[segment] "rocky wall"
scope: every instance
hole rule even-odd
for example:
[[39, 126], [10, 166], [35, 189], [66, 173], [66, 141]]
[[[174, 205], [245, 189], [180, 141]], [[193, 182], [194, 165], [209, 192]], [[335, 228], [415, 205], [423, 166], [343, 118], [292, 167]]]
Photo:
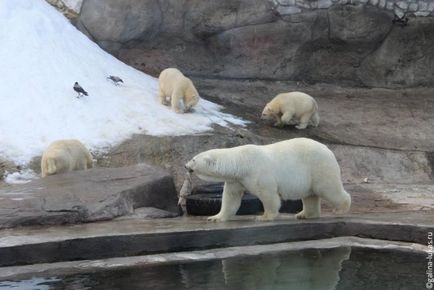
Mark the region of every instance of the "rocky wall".
[[128, 63], [148, 73], [156, 75], [165, 67], [178, 67], [191, 76], [218, 78], [282, 80], [302, 81], [308, 83], [329, 83], [358, 86], [395, 88], [399, 87], [434, 86], [434, 2], [423, 0], [277, 0], [270, 1], [242, 0], [202, 1], [198, 0], [84, 0], [77, 21], [77, 27], [94, 39], [98, 44]]

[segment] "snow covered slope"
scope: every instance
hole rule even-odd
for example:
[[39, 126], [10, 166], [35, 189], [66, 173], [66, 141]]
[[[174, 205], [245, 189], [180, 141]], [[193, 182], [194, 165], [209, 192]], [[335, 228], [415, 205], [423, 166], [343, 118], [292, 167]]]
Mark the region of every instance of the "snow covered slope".
[[[126, 65], [102, 50], [74, 27], [58, 12], [43, 0], [0, 0], [0, 156], [24, 165], [34, 156], [41, 154], [48, 144], [57, 139], [76, 138], [95, 150], [118, 143], [135, 133], [142, 133], [152, 135], [179, 135], [192, 134], [209, 130], [214, 122], [223, 126], [245, 123], [230, 115], [219, 112], [220, 106], [201, 99], [195, 112], [190, 114], [177, 114], [158, 103], [157, 89], [158, 85], [157, 80]], [[88, 97], [77, 99], [72, 87], [76, 80], [89, 93]], [[123, 86], [115, 86], [105, 78], [109, 75], [119, 75], [124, 81]]]

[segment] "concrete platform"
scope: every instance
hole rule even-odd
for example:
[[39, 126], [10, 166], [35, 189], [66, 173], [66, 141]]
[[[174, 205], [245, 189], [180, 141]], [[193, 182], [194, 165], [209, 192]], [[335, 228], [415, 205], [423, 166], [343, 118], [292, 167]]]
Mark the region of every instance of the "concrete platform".
[[132, 256], [171, 252], [227, 247], [280, 243], [348, 236], [426, 244], [428, 231], [434, 232], [434, 213], [430, 211], [408, 212], [366, 214], [341, 217], [326, 216], [320, 219], [303, 221], [295, 220], [293, 215], [284, 215], [274, 222], [256, 222], [252, 216], [241, 216], [227, 223], [211, 223], [202, 218], [182, 218], [151, 220], [140, 220], [136, 219], [63, 226], [22, 228], [2, 230], [0, 234], [0, 266], [6, 266], [65, 261], [97, 259]]

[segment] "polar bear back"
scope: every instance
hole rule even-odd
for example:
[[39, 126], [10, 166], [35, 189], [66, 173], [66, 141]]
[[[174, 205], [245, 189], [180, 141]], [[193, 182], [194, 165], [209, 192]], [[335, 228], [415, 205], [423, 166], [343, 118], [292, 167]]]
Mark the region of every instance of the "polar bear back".
[[295, 113], [296, 117], [300, 117], [303, 114], [307, 112], [312, 112], [316, 111], [318, 107], [316, 102], [313, 97], [305, 93], [296, 91], [297, 92], [292, 92], [279, 94], [271, 101], [266, 105], [272, 108], [279, 108], [280, 113], [284, 113], [288, 111], [291, 111]]
[[197, 96], [199, 95], [191, 80], [183, 75], [182, 72], [175, 68], [167, 68], [160, 73], [159, 80], [160, 88], [166, 96], [171, 96], [175, 93], [180, 93], [183, 97], [187, 91], [192, 91], [191, 94]]
[[[340, 168], [334, 155], [325, 145], [311, 139], [305, 138], [295, 138], [290, 140], [279, 142], [273, 144], [262, 146], [263, 155], [265, 159], [260, 161], [261, 163], [273, 166], [267, 170], [279, 184], [279, 190], [282, 195], [290, 194], [296, 192], [303, 195], [307, 195], [323, 186], [329, 188], [330, 186], [326, 184], [330, 181], [335, 185], [337, 180], [341, 186]], [[291, 198], [291, 196], [286, 196], [286, 198]], [[340, 191], [342, 189], [335, 189]]]
[[93, 166], [92, 156], [88, 150], [79, 140], [71, 139], [64, 140], [59, 140], [50, 144], [42, 155], [41, 164], [41, 173], [42, 177], [49, 175], [90, 168]]
[[159, 78], [159, 82], [161, 90], [168, 96], [170, 96], [173, 94], [174, 90], [178, 90], [185, 91], [187, 88], [187, 83], [186, 78], [178, 69], [174, 68], [170, 68], [163, 70], [160, 74]]

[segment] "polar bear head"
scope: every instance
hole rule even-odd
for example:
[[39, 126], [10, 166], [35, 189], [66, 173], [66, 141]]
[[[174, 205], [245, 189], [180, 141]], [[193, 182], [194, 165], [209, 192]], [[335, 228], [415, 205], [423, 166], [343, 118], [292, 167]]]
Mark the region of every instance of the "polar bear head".
[[232, 149], [214, 149], [212, 150], [206, 151], [195, 156], [188, 162], [186, 163], [185, 167], [190, 173], [194, 173], [201, 179], [209, 181], [218, 182], [230, 180], [239, 177], [241, 165], [235, 160], [237, 159]]
[[187, 112], [191, 111], [193, 106], [194, 106], [198, 103], [200, 98], [198, 92], [190, 79], [187, 78], [188, 84], [185, 93], [184, 107], [184, 111]]
[[272, 107], [270, 103], [267, 103], [267, 104], [263, 110], [261, 117], [262, 120], [273, 120], [275, 116], [277, 113]]

